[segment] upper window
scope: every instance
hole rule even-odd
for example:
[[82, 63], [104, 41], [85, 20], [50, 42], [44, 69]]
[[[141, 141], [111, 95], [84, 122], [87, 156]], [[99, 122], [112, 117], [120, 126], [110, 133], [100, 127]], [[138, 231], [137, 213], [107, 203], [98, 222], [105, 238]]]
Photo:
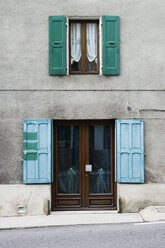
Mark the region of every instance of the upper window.
[[75, 21], [70, 18], [66, 18], [65, 16], [50, 16], [49, 19], [49, 75], [83, 74], [94, 74], [99, 73], [105, 75], [120, 75], [120, 43], [119, 20], [119, 16], [103, 16], [99, 18], [99, 21], [89, 20], [77, 20]]
[[99, 73], [99, 23], [96, 21], [70, 21], [69, 36], [69, 62], [70, 74], [87, 73]]

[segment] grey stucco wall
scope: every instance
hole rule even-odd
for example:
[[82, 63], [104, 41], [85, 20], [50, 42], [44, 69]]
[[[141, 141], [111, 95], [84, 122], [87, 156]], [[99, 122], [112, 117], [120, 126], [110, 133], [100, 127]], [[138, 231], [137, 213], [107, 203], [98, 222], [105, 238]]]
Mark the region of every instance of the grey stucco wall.
[[[2, 113], [2, 118], [0, 122], [1, 128], [1, 153], [0, 179], [1, 183], [22, 183], [22, 165], [21, 161], [22, 157], [22, 144], [23, 140], [22, 133], [22, 125], [24, 119], [102, 119], [129, 118], [144, 118], [145, 122], [145, 151], [146, 155], [145, 160], [146, 182], [157, 182], [165, 183], [165, 168], [164, 164], [165, 156], [164, 150], [165, 138], [164, 132], [165, 128], [165, 120], [162, 111], [153, 111], [139, 110], [144, 109], [155, 108], [160, 109], [165, 107], [162, 105], [164, 93], [162, 92], [132, 92], [131, 94], [128, 92], [122, 92], [102, 91], [104, 92], [78, 91], [71, 92], [66, 91], [34, 92], [35, 91], [11, 92], [6, 91], [1, 94], [0, 101], [1, 106], [5, 103]], [[126, 110], [129, 105], [131, 107], [131, 111]], [[155, 119], [152, 117], [156, 113]]]
[[[107, 89], [117, 88], [128, 89], [146, 89], [150, 88], [159, 89], [164, 88], [164, 84], [165, 70], [163, 70], [165, 61], [163, 54], [165, 53], [164, 40], [165, 42], [164, 23], [165, 19], [164, 14], [165, 5], [163, 0], [159, 0], [159, 4], [156, 0], [147, 0], [143, 1], [131, 0], [105, 0], [104, 2], [96, 0], [86, 0], [82, 1], [78, 0], [61, 0], [60, 2], [56, 0], [31, 0], [27, 1], [15, 0], [7, 0], [0, 3], [0, 21], [1, 35], [0, 39], [1, 45], [1, 58], [0, 62], [1, 74], [1, 88], [22, 89], [37, 88], [48, 89], [67, 88], [71, 89], [76, 88], [94, 89], [98, 88]], [[48, 76], [48, 15], [83, 16], [120, 15], [121, 57], [121, 75], [112, 77], [86, 76], [52, 77]]]
[[[28, 1], [14, 0], [8, 0], [0, 2], [0, 28], [1, 32], [0, 41], [0, 113], [1, 117], [0, 122], [0, 182], [9, 184], [22, 183], [22, 124], [24, 119], [105, 119], [128, 118], [145, 118], [145, 148], [146, 156], [145, 160], [146, 182], [165, 183], [165, 168], [164, 164], [165, 158], [164, 148], [165, 138], [165, 89], [164, 85], [165, 71], [165, 34], [164, 29], [165, 17], [164, 13], [165, 1], [147, 0], [143, 1], [131, 0], [105, 0], [104, 2], [96, 0], [81, 1], [77, 0], [62, 1], [52, 0], [32, 0]], [[87, 16], [120, 15], [121, 51], [121, 75], [109, 77], [97, 75], [81, 75], [54, 77], [48, 75], [48, 18], [49, 15]], [[126, 110], [129, 105], [132, 111]]]

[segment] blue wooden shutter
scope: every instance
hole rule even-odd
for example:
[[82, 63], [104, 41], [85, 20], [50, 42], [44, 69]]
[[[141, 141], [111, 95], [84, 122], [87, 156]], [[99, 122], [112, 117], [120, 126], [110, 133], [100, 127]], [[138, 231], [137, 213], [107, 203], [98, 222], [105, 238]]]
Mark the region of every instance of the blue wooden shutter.
[[120, 74], [120, 38], [119, 21], [119, 17], [117, 16], [103, 16], [102, 19], [102, 23], [103, 27], [102, 31], [103, 39], [103, 74], [106, 75], [116, 75]]
[[50, 120], [26, 120], [24, 121], [23, 130], [23, 183], [50, 183], [52, 180], [52, 167], [53, 163], [52, 152], [52, 121]]
[[116, 172], [116, 181], [118, 182], [129, 183], [144, 183], [144, 121], [142, 120], [116, 120], [115, 134], [116, 138], [116, 152], [115, 156]]
[[49, 75], [65, 75], [66, 73], [66, 17], [64, 16], [50, 16], [49, 19]]

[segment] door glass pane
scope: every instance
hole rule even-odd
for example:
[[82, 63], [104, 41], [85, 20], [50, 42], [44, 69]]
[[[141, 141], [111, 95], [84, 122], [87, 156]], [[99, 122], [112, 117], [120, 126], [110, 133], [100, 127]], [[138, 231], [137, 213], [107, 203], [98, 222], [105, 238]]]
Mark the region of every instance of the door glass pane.
[[103, 126], [99, 125], [101, 126], [90, 126], [89, 131], [89, 145], [90, 143], [89, 152], [89, 161], [91, 165], [92, 163], [92, 172], [90, 172], [89, 177], [89, 193], [110, 193], [111, 191], [111, 139], [110, 126], [107, 125]]
[[71, 72], [78, 71], [76, 72], [81, 71], [81, 24], [79, 23], [71, 23], [71, 54]]
[[86, 39], [87, 55], [87, 70], [88, 72], [97, 71], [97, 23], [87, 23], [86, 26]]
[[79, 127], [77, 126], [58, 126], [58, 156], [58, 169], [57, 167], [58, 173], [58, 193], [71, 194], [80, 192], [79, 187]]

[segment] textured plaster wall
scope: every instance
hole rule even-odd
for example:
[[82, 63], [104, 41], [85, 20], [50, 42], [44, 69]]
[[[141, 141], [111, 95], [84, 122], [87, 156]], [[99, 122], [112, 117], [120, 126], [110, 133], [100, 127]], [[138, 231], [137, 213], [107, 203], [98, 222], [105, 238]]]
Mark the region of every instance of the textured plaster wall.
[[[165, 158], [164, 148], [165, 140], [165, 88], [164, 84], [165, 72], [165, 34], [164, 29], [165, 17], [164, 13], [165, 5], [164, 0], [139, 0], [105, 0], [104, 4], [97, 0], [63, 0], [59, 1], [55, 0], [8, 0], [0, 2], [0, 28], [1, 32], [0, 41], [0, 144], [0, 184], [22, 184], [22, 124], [24, 119], [105, 119], [128, 118], [141, 118], [145, 120], [145, 183], [155, 185], [159, 183], [165, 183], [165, 168], [164, 164]], [[121, 72], [120, 76], [81, 75], [53, 76], [48, 76], [48, 18], [49, 15], [83, 16], [120, 15]], [[132, 203], [131, 192], [125, 195], [120, 191], [121, 196], [128, 199], [127, 207], [136, 209], [136, 202]], [[143, 186], [136, 187], [141, 189], [138, 198], [144, 199]], [[162, 194], [155, 199], [161, 200]], [[124, 191], [126, 186], [122, 185]], [[135, 189], [134, 185], [131, 190]]]
[[143, 185], [137, 184], [118, 184], [118, 203], [119, 201], [118, 209], [122, 212], [137, 212], [142, 209], [149, 206], [159, 205], [161, 206], [165, 206], [165, 196], [164, 198], [165, 192], [165, 184], [160, 184], [151, 183], [147, 184], [141, 184]]
[[[24, 119], [104, 119], [127, 118], [143, 118], [144, 114], [145, 126], [145, 175], [146, 182], [165, 183], [165, 168], [164, 164], [165, 158], [164, 148], [165, 140], [165, 118], [162, 111], [141, 111], [141, 109], [156, 108], [158, 109], [163, 108], [165, 109], [164, 102], [164, 92], [132, 92], [131, 94], [128, 92], [115, 92], [107, 91], [101, 92], [85, 91], [81, 92], [77, 91], [71, 92], [62, 91], [58, 92], [33, 92], [12, 92], [14, 91], [8, 92], [7, 91], [0, 94], [0, 107], [5, 103], [3, 110], [1, 112], [1, 118], [0, 122], [1, 130], [1, 148], [0, 159], [1, 163], [0, 170], [0, 183], [22, 183], [22, 158], [23, 134], [22, 125]], [[132, 107], [130, 111], [126, 110], [128, 106]], [[155, 119], [152, 115], [156, 113]]]
[[38, 215], [47, 214], [49, 206], [48, 205], [48, 200], [50, 203], [50, 185], [0, 185], [0, 217], [3, 216], [16, 216], [21, 214], [24, 215]]
[[[0, 42], [1, 46], [0, 50], [1, 56], [0, 64], [1, 72], [1, 88], [10, 89], [24, 89], [31, 88], [54, 89], [58, 88], [71, 89], [76, 88], [95, 89], [99, 88], [106, 89], [118, 88], [127, 89], [133, 89], [164, 88], [164, 84], [165, 70], [164, 71], [165, 60], [163, 55], [165, 52], [165, 45], [164, 47], [165, 37], [164, 27], [165, 19], [164, 11], [165, 5], [164, 0], [138, 0], [104, 0], [104, 4], [98, 0], [61, 0], [60, 2], [56, 0], [31, 0], [27, 1], [23, 0], [8, 0], [0, 2], [0, 27], [1, 33]], [[96, 76], [82, 76], [52, 77], [48, 76], [48, 15], [83, 16], [120, 15], [120, 27], [121, 43], [121, 75], [112, 77]]]

